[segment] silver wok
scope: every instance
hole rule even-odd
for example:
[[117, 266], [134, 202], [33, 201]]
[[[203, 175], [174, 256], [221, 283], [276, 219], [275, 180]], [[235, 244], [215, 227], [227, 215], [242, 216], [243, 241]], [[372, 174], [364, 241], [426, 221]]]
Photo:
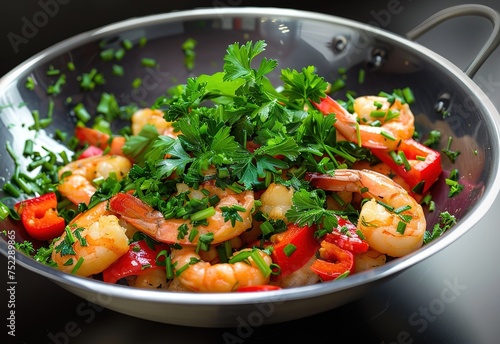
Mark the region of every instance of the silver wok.
[[[493, 33], [482, 51], [464, 72], [444, 58], [409, 39], [389, 33], [381, 29], [338, 17], [303, 11], [272, 8], [234, 8], [200, 9], [162, 14], [129, 20], [86, 32], [48, 48], [20, 65], [0, 79], [0, 142], [0, 161], [4, 181], [11, 179], [15, 166], [4, 147], [8, 141], [20, 157], [25, 140], [33, 135], [22, 123], [32, 123], [31, 109], [47, 109], [50, 99], [46, 93], [26, 90], [25, 81], [29, 75], [44, 89], [55, 80], [45, 73], [50, 66], [62, 68], [71, 60], [77, 68], [54, 100], [54, 123], [37, 138], [38, 142], [54, 150], [66, 149], [53, 136], [56, 129], [72, 133], [76, 120], [69, 114], [71, 106], [65, 99], [84, 103], [87, 109], [95, 109], [103, 91], [114, 94], [121, 106], [131, 102], [149, 105], [170, 87], [196, 74], [220, 71], [226, 47], [235, 42], [265, 40], [268, 44], [265, 56], [279, 60], [279, 67], [300, 69], [309, 65], [315, 65], [319, 74], [332, 81], [337, 77], [339, 68], [346, 68], [346, 89], [353, 89], [359, 94], [372, 94], [410, 86], [418, 101], [412, 108], [416, 116], [417, 130], [424, 136], [432, 129], [441, 130], [444, 138], [453, 137], [453, 149], [463, 152], [454, 164], [443, 157], [444, 177], [454, 168], [458, 169], [466, 190], [459, 197], [449, 198], [447, 188], [443, 186], [434, 188], [433, 196], [441, 211], [447, 210], [457, 216], [458, 224], [439, 239], [408, 256], [390, 261], [386, 265], [333, 282], [266, 293], [184, 294], [137, 289], [66, 274], [41, 264], [19, 252], [15, 252], [15, 260], [20, 266], [46, 277], [70, 292], [107, 308], [133, 316], [163, 323], [202, 327], [233, 327], [245, 322], [258, 325], [276, 323], [301, 318], [335, 308], [358, 298], [368, 290], [447, 247], [473, 227], [491, 206], [500, 189], [499, 157], [500, 116], [491, 102], [471, 78], [498, 43], [498, 14], [480, 6], [464, 6], [440, 13], [408, 34], [412, 40], [444, 19], [464, 13], [481, 15], [495, 22]], [[142, 48], [131, 49], [120, 62], [127, 72], [123, 78], [112, 77], [109, 65], [100, 58], [101, 44], [115, 48], [126, 38], [137, 44], [142, 37], [147, 37], [147, 44]], [[74, 76], [89, 72], [94, 67], [105, 74], [106, 84], [89, 92], [82, 92]], [[192, 71], [186, 70], [181, 46], [189, 37], [197, 40], [195, 65]], [[6, 256], [12, 256], [12, 243], [5, 238], [0, 243], [0, 252]], [[145, 68], [138, 62], [142, 57], [155, 58], [159, 65], [155, 68]], [[2, 230], [11, 231], [16, 225], [7, 219], [0, 224]], [[359, 85], [357, 77], [360, 68], [366, 71], [365, 81]], [[2, 193], [1, 198], [8, 206], [17, 201]], [[429, 223], [436, 223], [438, 215], [436, 211], [427, 215]], [[130, 87], [136, 77], [143, 81], [139, 88]], [[16, 240], [23, 240], [22, 229], [16, 229]], [[343, 97], [343, 90], [333, 96]], [[442, 116], [445, 109], [451, 116]]]

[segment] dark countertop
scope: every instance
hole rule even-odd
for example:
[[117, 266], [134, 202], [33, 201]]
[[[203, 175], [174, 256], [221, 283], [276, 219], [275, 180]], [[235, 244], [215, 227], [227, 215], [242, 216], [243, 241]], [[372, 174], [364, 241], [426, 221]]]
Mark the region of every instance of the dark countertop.
[[[131, 343], [135, 342], [200, 343], [241, 343], [296, 342], [296, 338], [305, 333], [319, 340], [372, 343], [497, 343], [500, 333], [497, 319], [500, 314], [500, 271], [497, 264], [497, 244], [500, 240], [498, 225], [500, 202], [499, 197], [490, 211], [473, 229], [449, 247], [372, 290], [360, 299], [339, 308], [307, 318], [275, 325], [251, 327], [245, 324], [238, 328], [223, 329], [202, 329], [162, 324], [135, 318], [108, 310], [73, 295], [52, 282], [21, 267], [16, 268], [16, 337], [8, 337], [5, 325], [0, 336], [2, 343]], [[78, 33], [117, 21], [143, 15], [190, 8], [216, 6], [225, 1], [202, 4], [197, 1], [184, 1], [182, 5], [175, 7], [164, 2], [143, 2], [139, 8], [136, 1], [96, 1], [43, 0], [29, 4], [22, 2], [11, 3], [8, 10], [1, 13], [2, 54], [1, 75], [47, 46]], [[447, 1], [376, 0], [367, 5], [311, 3], [296, 8], [328, 13], [374, 24], [399, 34], [404, 34], [431, 14], [452, 5], [466, 3], [462, 1]], [[487, 23], [464, 18], [437, 29], [419, 41], [463, 68], [477, 52], [489, 31]], [[500, 109], [499, 47], [473, 78], [495, 104]], [[226, 5], [289, 7], [288, 2], [230, 1]], [[3, 319], [8, 326], [8, 290], [4, 287], [2, 299]], [[39, 25], [34, 32], [25, 31], [23, 37], [23, 24], [40, 19]], [[477, 1], [500, 10], [500, 1]], [[7, 272], [7, 258], [0, 256], [1, 265]], [[17, 37], [25, 40], [12, 42]]]

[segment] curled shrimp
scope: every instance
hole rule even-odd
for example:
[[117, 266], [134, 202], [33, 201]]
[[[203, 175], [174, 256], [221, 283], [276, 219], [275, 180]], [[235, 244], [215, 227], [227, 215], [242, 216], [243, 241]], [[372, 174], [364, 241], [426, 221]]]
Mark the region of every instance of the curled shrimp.
[[[74, 204], [84, 203], [88, 205], [91, 197], [97, 189], [93, 182], [97, 178], [108, 178], [113, 172], [118, 180], [120, 180], [127, 175], [131, 167], [131, 163], [129, 159], [119, 155], [103, 155], [101, 156], [93, 156], [71, 162], [59, 170], [58, 174], [61, 181], [58, 186], [58, 191], [67, 198]], [[71, 175], [65, 175], [70, 171]]]
[[119, 219], [108, 210], [106, 202], [103, 202], [90, 209], [76, 216], [67, 226], [63, 235], [54, 242], [53, 246], [52, 259], [57, 265], [59, 270], [87, 277], [102, 272], [120, 257], [126, 253], [129, 249], [128, 238], [126, 234], [126, 229], [119, 224]]
[[276, 220], [286, 220], [285, 213], [290, 209], [292, 205], [293, 189], [280, 184], [271, 183], [268, 187], [262, 194], [260, 198], [261, 204], [260, 209], [269, 219]]
[[405, 189], [386, 176], [377, 172], [367, 170], [336, 169], [333, 176], [312, 173], [307, 176], [313, 186], [321, 189], [333, 191], [346, 191], [358, 193], [363, 197], [370, 199], [362, 205], [357, 226], [364, 236], [370, 247], [379, 252], [394, 257], [400, 257], [410, 253], [422, 246], [424, 234], [426, 230], [426, 221], [422, 207]]
[[[171, 254], [172, 262], [176, 266], [177, 272], [177, 278], [182, 286], [192, 291], [201, 292], [231, 292], [240, 287], [268, 284], [271, 275], [265, 276], [254, 260], [250, 257], [245, 261], [240, 261], [233, 263], [222, 263], [214, 264], [201, 260], [200, 255], [197, 254], [194, 247], [185, 247], [179, 250], [173, 250]], [[269, 267], [272, 263], [272, 259], [268, 254], [261, 250], [257, 250], [258, 254]], [[238, 251], [232, 257], [236, 255], [243, 251]]]
[[[208, 182], [204, 182], [199, 190], [190, 190], [189, 197], [199, 198], [217, 196], [220, 200], [214, 207], [214, 214], [206, 219], [207, 223], [195, 227], [198, 234], [190, 241], [190, 234], [194, 228], [191, 219], [175, 218], [166, 219], [160, 211], [155, 210], [141, 200], [129, 194], [119, 193], [110, 199], [110, 209], [119, 214], [123, 220], [134, 226], [142, 232], [161, 242], [170, 244], [177, 243], [184, 245], [196, 245], [203, 234], [213, 233], [212, 245], [233, 239], [252, 226], [252, 214], [254, 207], [254, 193], [250, 189], [237, 194], [229, 189], [223, 190]], [[225, 218], [224, 209], [238, 206], [239, 220], [232, 221]], [[187, 190], [186, 184], [179, 184], [178, 191]], [[182, 236], [180, 230], [185, 231]]]
[[169, 122], [164, 119], [164, 114], [160, 109], [155, 109], [145, 108], [137, 111], [133, 114], [131, 119], [132, 123], [131, 127], [133, 135], [137, 135], [147, 124], [152, 125], [157, 129], [158, 133], [164, 135], [175, 138], [179, 135], [174, 130], [172, 126], [172, 122]]
[[387, 98], [379, 96], [363, 96], [355, 99], [353, 105], [354, 113], [350, 113], [336, 101], [329, 97], [323, 99], [321, 104], [315, 104], [324, 114], [334, 113], [337, 119], [334, 125], [338, 132], [348, 140], [355, 143], [359, 143], [364, 147], [376, 149], [385, 149], [394, 150], [401, 140], [407, 139], [412, 137], [414, 132], [414, 116], [408, 104], [396, 99], [393, 103], [389, 102]]

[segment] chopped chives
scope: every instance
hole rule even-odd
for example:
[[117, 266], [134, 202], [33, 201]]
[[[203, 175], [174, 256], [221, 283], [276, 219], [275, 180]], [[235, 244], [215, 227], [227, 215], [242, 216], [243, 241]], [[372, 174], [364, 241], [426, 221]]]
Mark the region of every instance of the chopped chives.
[[344, 88], [346, 84], [345, 81], [339, 78], [338, 77], [331, 85], [331, 92], [335, 92]]
[[73, 109], [74, 112], [78, 120], [84, 123], [88, 122], [91, 118], [91, 116], [88, 112], [83, 104], [84, 103], [78, 103]]
[[425, 182], [426, 181], [422, 180], [412, 188], [412, 192], [416, 194], [422, 194], [423, 190], [424, 190]]
[[31, 112], [34, 122], [34, 124], [33, 125], [29, 127], [29, 129], [37, 131], [40, 129], [40, 118], [38, 110], [35, 110], [31, 111]]
[[139, 88], [141, 86], [142, 82], [143, 81], [139, 78], [135, 78], [132, 83], [132, 87], [135, 88]]
[[260, 255], [258, 249], [254, 249], [253, 251], [252, 249], [250, 256], [254, 262], [260, 270], [264, 276], [264, 277], [268, 277], [271, 273], [271, 269]]
[[127, 50], [128, 50], [132, 49], [133, 45], [133, 43], [128, 39], [124, 39], [122, 42], [122, 46]]
[[359, 237], [361, 240], [365, 240], [366, 239], [362, 231], [358, 229], [357, 228], [356, 233]]
[[387, 111], [386, 123], [387, 122], [391, 120], [396, 119], [400, 116], [400, 114], [399, 110], [395, 110], [391, 109]]
[[103, 61], [110, 61], [113, 59], [114, 55], [114, 50], [111, 48], [109, 48], [102, 51], [101, 50], [100, 56]]
[[274, 232], [274, 228], [272, 224], [268, 221], [264, 221], [260, 226], [261, 231], [263, 236], [265, 237], [268, 235], [269, 235]]
[[248, 259], [249, 256], [250, 258], [251, 251], [249, 250], [245, 250], [241, 251], [231, 257], [228, 263], [233, 264], [235, 263], [244, 261]]
[[361, 134], [360, 130], [359, 123], [356, 122], [356, 132], [358, 144], [359, 147], [362, 147]]
[[58, 75], [60, 74], [60, 70], [59, 69], [55, 69], [53, 66], [49, 66], [51, 67], [46, 71], [46, 75], [49, 76], [53, 76]]
[[29, 77], [27, 77], [26, 81], [25, 86], [27, 89], [32, 90], [35, 88], [35, 83], [33, 78]]
[[84, 257], [80, 257], [76, 264], [75, 265], [71, 272], [71, 274], [75, 274], [79, 269], [83, 263], [84, 261]]
[[296, 251], [297, 247], [295, 245], [291, 244], [287, 244], [283, 249], [284, 254], [288, 257], [289, 257]]
[[228, 251], [227, 248], [227, 243], [229, 243], [229, 248], [231, 248], [231, 246], [230, 241], [225, 241], [225, 242], [221, 244], [216, 246], [216, 250], [219, 258], [219, 261], [222, 263], [227, 263], [230, 255], [231, 255], [231, 250]]
[[402, 221], [398, 222], [397, 228], [397, 232], [401, 234], [402, 235], [404, 234], [406, 227], [406, 223]]
[[[9, 182], [8, 182], [4, 184], [3, 188], [4, 192], [5, 192], [16, 198], [20, 196], [20, 192], [16, 186]], [[2, 219], [4, 219], [3, 217]]]
[[405, 169], [407, 172], [411, 170], [411, 166], [407, 159], [405, 154], [404, 151], [399, 151], [398, 155], [400, 158], [403, 164]]
[[394, 207], [390, 205], [379, 200], [376, 200], [377, 203], [385, 208], [389, 211], [392, 212], [394, 211]]
[[68, 134], [65, 132], [59, 129], [56, 129], [55, 132], [55, 136], [57, 140], [61, 141], [65, 141], [67, 137]]
[[359, 84], [363, 84], [365, 80], [365, 71], [364, 69], [360, 69], [358, 73], [358, 82]]
[[122, 48], [118, 49], [114, 54], [114, 58], [119, 61], [122, 60], [125, 55], [125, 50]]
[[[158, 266], [166, 266], [166, 259], [169, 255], [168, 251], [164, 249], [159, 252], [155, 258], [155, 261]], [[159, 258], [164, 257], [164, 259], [162, 260]], [[136, 248], [140, 248], [138, 247], [133, 247]]]
[[173, 279], [174, 277], [174, 271], [173, 269], [174, 267], [172, 263], [171, 258], [170, 256], [166, 256], [165, 260], [166, 272], [166, 278], [169, 279]]
[[199, 211], [190, 215], [190, 220], [193, 221], [199, 221], [204, 220], [214, 215], [215, 215], [216, 212], [214, 207], [212, 206], [205, 209]]
[[396, 141], [396, 138], [389, 133], [384, 131], [381, 131], [381, 135], [388, 139], [392, 141]]
[[402, 90], [402, 92], [403, 96], [407, 103], [410, 104], [414, 103], [415, 99], [412, 90], [408, 87], [407, 87]]
[[403, 212], [404, 211], [411, 209], [411, 206], [409, 205], [404, 205], [406, 206], [402, 206], [395, 209], [394, 210], [393, 212], [397, 214], [399, 214]]
[[425, 161], [426, 159], [426, 157], [424, 156], [416, 155], [415, 159], [421, 161]]
[[112, 67], [112, 71], [113, 75], [118, 76], [123, 76], [124, 74], [124, 68], [122, 66], [114, 64]]
[[428, 207], [429, 212], [433, 212], [435, 209], [435, 203], [432, 199], [429, 203], [429, 209]]
[[375, 111], [371, 111], [369, 116], [373, 118], [383, 118], [385, 117], [387, 112], [383, 110], [373, 110]]
[[7, 206], [2, 202], [0, 200], [0, 219], [3, 220], [7, 218], [7, 217], [10, 213], [8, 206]]
[[402, 165], [403, 163], [403, 162], [400, 156], [394, 151], [390, 151], [389, 154], [393, 160], [397, 165]]
[[24, 156], [30, 156], [34, 153], [33, 146], [34, 148], [34, 143], [31, 139], [27, 139], [25, 142], [23, 153]]
[[197, 236], [199, 232], [196, 228], [192, 228], [189, 234], [188, 240], [191, 242], [193, 242], [196, 237]]
[[141, 65], [145, 67], [154, 67], [156, 64], [156, 60], [152, 58], [142, 58], [141, 61]]

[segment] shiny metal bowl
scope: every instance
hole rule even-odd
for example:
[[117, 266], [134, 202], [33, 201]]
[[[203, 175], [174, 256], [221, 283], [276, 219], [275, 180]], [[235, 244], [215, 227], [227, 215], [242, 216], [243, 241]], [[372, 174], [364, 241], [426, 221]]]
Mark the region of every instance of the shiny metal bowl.
[[[203, 327], [233, 327], [245, 322], [253, 326], [287, 321], [319, 313], [347, 303], [361, 296], [368, 290], [447, 247], [473, 227], [491, 206], [500, 188], [499, 159], [499, 131], [500, 115], [487, 97], [469, 76], [442, 57], [412, 41], [376, 28], [338, 17], [302, 11], [268, 8], [213, 8], [168, 13], [129, 20], [84, 33], [48, 48], [17, 67], [0, 80], [0, 102], [2, 106], [0, 129], [0, 150], [2, 179], [9, 180], [14, 170], [14, 163], [5, 150], [5, 143], [9, 141], [16, 152], [21, 153], [25, 140], [32, 135], [23, 123], [30, 123], [33, 109], [47, 109], [50, 97], [44, 92], [34, 92], [25, 88], [25, 81], [29, 75], [44, 89], [55, 81], [45, 73], [49, 67], [62, 68], [71, 60], [77, 68], [68, 75], [61, 94], [54, 97], [54, 123], [36, 140], [53, 149], [65, 149], [52, 137], [56, 128], [71, 133], [75, 122], [69, 114], [72, 105], [66, 102], [69, 96], [73, 102], [83, 102], [89, 110], [95, 108], [102, 92], [114, 93], [121, 106], [131, 102], [149, 105], [169, 87], [195, 74], [219, 72], [227, 46], [235, 42], [265, 40], [268, 45], [264, 56], [277, 59], [280, 67], [300, 69], [309, 65], [315, 65], [319, 74], [331, 81], [337, 78], [340, 67], [346, 70], [347, 89], [355, 90], [360, 95], [410, 86], [418, 102], [413, 107], [418, 131], [424, 134], [435, 128], [441, 130], [444, 137], [453, 136], [453, 149], [461, 151], [461, 156], [454, 164], [444, 157], [444, 178], [451, 169], [457, 168], [467, 191], [450, 199], [446, 187], [433, 189], [434, 198], [441, 211], [447, 210], [457, 216], [458, 224], [434, 242], [405, 257], [390, 261], [386, 265], [333, 282], [271, 292], [218, 294], [174, 293], [137, 289], [69, 275], [40, 264], [18, 251], [15, 257], [19, 265], [44, 276], [76, 295], [121, 313], [164, 323]], [[125, 67], [126, 75], [119, 79], [111, 75], [110, 63], [100, 59], [101, 43], [116, 48], [126, 38], [137, 46], [126, 53], [120, 64]], [[81, 91], [74, 76], [89, 72], [94, 67], [105, 74], [106, 84], [88, 92]], [[192, 71], [186, 70], [181, 44], [190, 38], [197, 40], [195, 64]], [[157, 68], [145, 68], [138, 62], [144, 57], [157, 59]], [[12, 248], [6, 240], [0, 240], [0, 251], [7, 256]], [[364, 83], [358, 83], [357, 76], [360, 67], [367, 71]], [[1, 230], [11, 230], [15, 224], [3, 220]], [[427, 215], [429, 223], [436, 223], [438, 211]], [[139, 88], [130, 87], [136, 77], [143, 81]], [[147, 44], [140, 49], [137, 45], [142, 37], [147, 37]], [[445, 107], [451, 116], [445, 116], [437, 107]], [[16, 201], [2, 196], [3, 201], [10, 204]], [[22, 233], [19, 229], [17, 239], [22, 241]]]

